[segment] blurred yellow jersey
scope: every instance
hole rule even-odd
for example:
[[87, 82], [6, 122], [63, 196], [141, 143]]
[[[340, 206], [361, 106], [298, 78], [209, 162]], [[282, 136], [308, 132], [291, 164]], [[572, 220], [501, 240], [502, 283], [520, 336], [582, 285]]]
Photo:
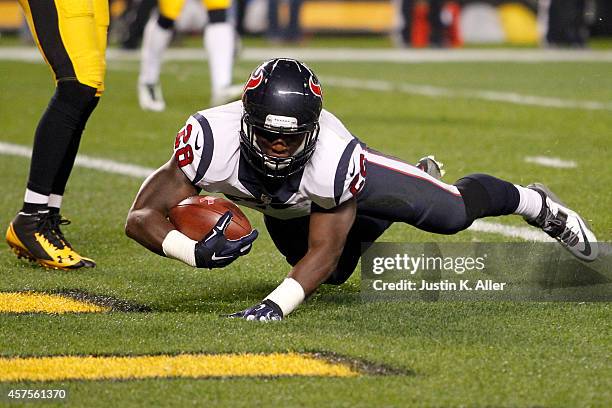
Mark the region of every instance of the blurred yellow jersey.
[[[158, 0], [159, 11], [162, 16], [172, 20], [177, 20], [182, 10], [186, 0]], [[229, 9], [231, 5], [231, 0], [202, 0], [202, 5], [208, 10], [212, 10]]]

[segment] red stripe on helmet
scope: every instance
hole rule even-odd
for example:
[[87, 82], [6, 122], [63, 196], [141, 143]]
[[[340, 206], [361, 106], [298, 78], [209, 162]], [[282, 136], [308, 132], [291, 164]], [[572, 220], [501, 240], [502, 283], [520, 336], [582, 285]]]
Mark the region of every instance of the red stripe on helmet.
[[257, 88], [262, 82], [263, 78], [263, 74], [262, 70], [258, 70], [252, 74], [251, 75], [245, 86], [244, 91], [245, 92], [249, 90]]
[[322, 98], [322, 93], [320, 84], [314, 82], [313, 80], [313, 76], [311, 75], [309, 79], [309, 87], [310, 89], [313, 93], [314, 94], [320, 98]]

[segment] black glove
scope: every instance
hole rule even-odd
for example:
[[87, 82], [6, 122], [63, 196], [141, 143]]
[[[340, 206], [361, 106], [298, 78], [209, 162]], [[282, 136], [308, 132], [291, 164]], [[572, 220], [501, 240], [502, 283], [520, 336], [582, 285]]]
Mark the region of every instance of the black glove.
[[268, 299], [248, 309], [224, 316], [230, 318], [242, 318], [246, 320], [265, 321], [265, 322], [272, 321], [278, 321], [282, 320], [283, 316], [282, 310], [280, 308], [276, 303]]
[[236, 240], [230, 240], [225, 237], [224, 233], [232, 218], [232, 213], [228, 210], [218, 221], [213, 229], [200, 241], [195, 246], [195, 254], [196, 266], [199, 268], [217, 268], [224, 267], [228, 265], [240, 256], [246, 255], [251, 250], [253, 241], [258, 237], [258, 231], [254, 230], [246, 236]]

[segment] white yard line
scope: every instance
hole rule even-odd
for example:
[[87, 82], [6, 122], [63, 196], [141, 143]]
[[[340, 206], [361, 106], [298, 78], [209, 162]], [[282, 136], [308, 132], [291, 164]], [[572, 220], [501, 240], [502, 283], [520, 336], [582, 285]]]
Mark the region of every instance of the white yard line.
[[[371, 62], [418, 63], [472, 62], [506, 62], [527, 63], [550, 62], [597, 62], [608, 63], [612, 62], [612, 51], [600, 50], [555, 50], [533, 49], [526, 50], [508, 49], [449, 49], [439, 50], [425, 49], [421, 50], [411, 49], [385, 49], [367, 48], [363, 49], [349, 48], [337, 48], [319, 49], [270, 47], [260, 48], [248, 47], [240, 51], [239, 59], [245, 61], [260, 61], [277, 57], [289, 57], [309, 61], [352, 62], [351, 61]], [[42, 61], [37, 49], [33, 47], [0, 47], [0, 60]], [[203, 48], [172, 48], [167, 50], [164, 56], [166, 60], [187, 61], [197, 61], [207, 57]], [[138, 61], [140, 57], [140, 50], [128, 51], [117, 49], [109, 49], [107, 53], [107, 61]]]
[[605, 102], [565, 99], [522, 94], [511, 92], [463, 89], [456, 89], [417, 84], [397, 83], [381, 80], [373, 80], [324, 76], [321, 81], [326, 85], [352, 89], [385, 92], [396, 92], [433, 97], [462, 98], [467, 98], [524, 105], [552, 108], [564, 108], [590, 110], [601, 110], [612, 111], [612, 102]]
[[[143, 179], [152, 173], [156, 169], [89, 156], [79, 154], [76, 159], [75, 166], [98, 170], [104, 172], [128, 176]], [[494, 222], [478, 220], [468, 229], [478, 232], [492, 233], [514, 238], [520, 238], [529, 241], [547, 242], [553, 240], [542, 232], [533, 228], [524, 227], [510, 226]], [[31, 156], [31, 148], [25, 146], [4, 142], [0, 142], [0, 155], [6, 155], [23, 157], [28, 158]]]
[[545, 167], [562, 168], [576, 168], [578, 164], [574, 161], [564, 160], [555, 157], [539, 156], [528, 156], [524, 158], [525, 162], [537, 164]]
[[[145, 178], [152, 173], [156, 169], [136, 165], [123, 163], [111, 160], [105, 159], [79, 154], [76, 159], [75, 166], [116, 174], [139, 178]], [[30, 158], [32, 149], [25, 146], [4, 142], [0, 142], [0, 154]]]
[[[352, 61], [371, 62], [416, 63], [433, 62], [515, 62], [524, 63], [547, 62], [612, 62], [612, 52], [608, 51], [576, 50], [514, 50], [510, 49], [486, 50], [471, 50], [467, 49], [451, 50], [432, 50], [374, 49], [338, 48], [316, 49], [294, 48], [256, 48], [250, 47], [242, 49], [239, 55], [239, 60], [250, 61], [260, 61], [280, 57], [286, 57], [309, 61], [320, 61], [343, 62]], [[164, 57], [174, 60], [199, 60], [207, 55], [202, 48], [170, 49]], [[140, 59], [139, 52], [111, 49], [108, 53], [108, 59], [113, 60], [136, 60]]]
[[[503, 102], [521, 105], [536, 106], [551, 108], [562, 108], [592, 110], [607, 110], [612, 111], [612, 102], [606, 102], [565, 99], [521, 94], [513, 92], [492, 91], [486, 90], [458, 89], [416, 84], [391, 82], [391, 81], [328, 76], [321, 76], [320, 78], [324, 86], [334, 86], [348, 89], [381, 92], [397, 92], [422, 96], [437, 97], [479, 99], [488, 101]], [[238, 69], [237, 74], [248, 78], [249, 73]]]
[[473, 231], [498, 234], [509, 237], [516, 238], [520, 238], [527, 241], [544, 242], [552, 242], [556, 241], [543, 232], [533, 227], [512, 226], [490, 221], [476, 220], [469, 229], [469, 230]]
[[[364, 49], [302, 49], [280, 48], [249, 48], [242, 51], [239, 59], [247, 61], [260, 61], [280, 55], [310, 61], [374, 61], [404, 63], [445, 62], [517, 62], [524, 63], [547, 62], [573, 62], [580, 61], [612, 63], [612, 51], [574, 50], [408, 50]], [[388, 81], [326, 76], [322, 78], [324, 84], [351, 89], [402, 93], [433, 97], [478, 99], [489, 101], [510, 103], [519, 105], [590, 110], [599, 110], [612, 111], [612, 102], [605, 102], [547, 97], [509, 92], [473, 89], [456, 89], [416, 84], [396, 83]], [[0, 47], [0, 60], [13, 60], [43, 63], [37, 49], [31, 47]], [[202, 47], [187, 49], [168, 49], [164, 59], [172, 61], [201, 61], [207, 57]], [[120, 63], [126, 61], [139, 61], [140, 53], [136, 51], [125, 51], [111, 48], [108, 52], [109, 69], [113, 69], [112, 61], [116, 63], [119, 70], [126, 70]]]

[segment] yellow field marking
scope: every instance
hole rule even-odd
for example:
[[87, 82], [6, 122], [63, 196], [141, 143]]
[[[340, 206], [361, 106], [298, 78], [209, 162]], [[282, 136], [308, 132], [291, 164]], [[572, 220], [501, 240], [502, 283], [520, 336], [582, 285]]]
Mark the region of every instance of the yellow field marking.
[[53, 294], [49, 294], [30, 292], [0, 292], [0, 313], [25, 313], [32, 312], [58, 314], [65, 313], [105, 312], [110, 310], [110, 308], [96, 305], [91, 303], [76, 300], [69, 297]]
[[137, 379], [157, 377], [186, 377], [191, 378], [214, 377], [301, 376], [352, 377], [360, 375], [360, 373], [343, 364], [332, 363], [307, 354], [287, 353], [274, 353], [272, 354], [224, 354], [216, 355], [194, 354], [122, 357], [66, 356], [31, 358], [0, 358], [0, 382], [17, 381], [97, 380], [108, 379]]

